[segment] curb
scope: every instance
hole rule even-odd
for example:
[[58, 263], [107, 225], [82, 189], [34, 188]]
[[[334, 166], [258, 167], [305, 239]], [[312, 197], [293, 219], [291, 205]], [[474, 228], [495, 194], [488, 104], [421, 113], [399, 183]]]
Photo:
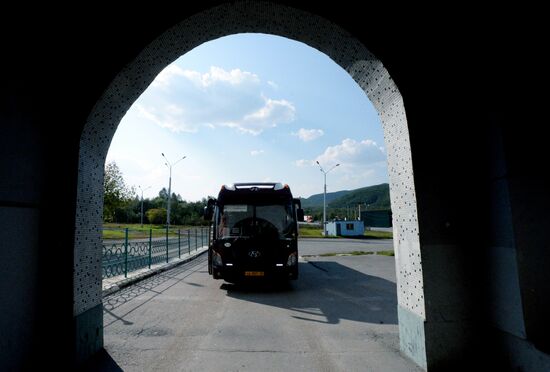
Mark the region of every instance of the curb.
[[143, 280], [160, 273], [166, 271], [183, 264], [191, 261], [202, 255], [208, 251], [208, 247], [202, 251], [200, 251], [193, 256], [187, 257], [183, 259], [165, 264], [162, 266], [155, 268], [143, 273], [137, 275], [133, 277], [124, 279], [118, 282], [109, 288], [102, 290], [102, 298], [117, 292], [135, 283]]

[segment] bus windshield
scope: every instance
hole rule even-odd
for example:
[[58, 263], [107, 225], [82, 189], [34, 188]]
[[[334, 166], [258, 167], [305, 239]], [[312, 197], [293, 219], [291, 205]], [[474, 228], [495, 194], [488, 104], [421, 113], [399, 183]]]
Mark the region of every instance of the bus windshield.
[[218, 223], [218, 235], [221, 238], [234, 237], [244, 237], [259, 236], [277, 238], [289, 238], [294, 231], [295, 222], [292, 204], [284, 204], [227, 204], [220, 208]]

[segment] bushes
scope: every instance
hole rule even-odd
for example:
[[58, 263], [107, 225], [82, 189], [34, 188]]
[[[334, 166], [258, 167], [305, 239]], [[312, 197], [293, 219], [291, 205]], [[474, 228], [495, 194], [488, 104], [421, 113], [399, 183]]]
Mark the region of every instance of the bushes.
[[166, 209], [162, 208], [152, 208], [154, 209], [150, 209], [145, 213], [149, 222], [149, 223], [158, 225], [166, 223], [167, 213]]

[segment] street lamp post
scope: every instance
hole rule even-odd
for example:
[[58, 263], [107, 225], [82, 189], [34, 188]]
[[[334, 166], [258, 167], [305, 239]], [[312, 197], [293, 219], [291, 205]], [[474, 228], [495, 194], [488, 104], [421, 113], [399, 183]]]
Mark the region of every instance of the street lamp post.
[[143, 190], [141, 186], [138, 186], [141, 191], [141, 227], [143, 227], [143, 217], [144, 213], [143, 208], [143, 192], [148, 189], [152, 187], [153, 186], [150, 186], [144, 189]]
[[324, 175], [324, 188], [323, 209], [323, 236], [327, 236], [326, 225], [326, 177], [327, 173], [328, 173], [336, 167], [340, 165], [341, 164], [337, 164], [327, 171], [325, 172], [322, 167], [318, 161], [315, 162], [319, 165], [321, 171]]
[[169, 168], [169, 187], [168, 191], [167, 210], [167, 229], [170, 225], [170, 216], [171, 196], [171, 182], [172, 166], [175, 166], [177, 163], [186, 158], [186, 156], [184, 156], [173, 164], [170, 163], [164, 154], [165, 153], [161, 153], [163, 157], [164, 157], [166, 161], [165, 165]]

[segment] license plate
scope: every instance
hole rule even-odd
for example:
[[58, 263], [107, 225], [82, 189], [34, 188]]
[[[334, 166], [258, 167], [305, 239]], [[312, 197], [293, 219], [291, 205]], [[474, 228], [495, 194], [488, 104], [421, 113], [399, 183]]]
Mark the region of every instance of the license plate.
[[264, 276], [264, 272], [262, 271], [245, 271], [245, 276], [256, 276], [256, 277], [260, 276], [260, 277]]

